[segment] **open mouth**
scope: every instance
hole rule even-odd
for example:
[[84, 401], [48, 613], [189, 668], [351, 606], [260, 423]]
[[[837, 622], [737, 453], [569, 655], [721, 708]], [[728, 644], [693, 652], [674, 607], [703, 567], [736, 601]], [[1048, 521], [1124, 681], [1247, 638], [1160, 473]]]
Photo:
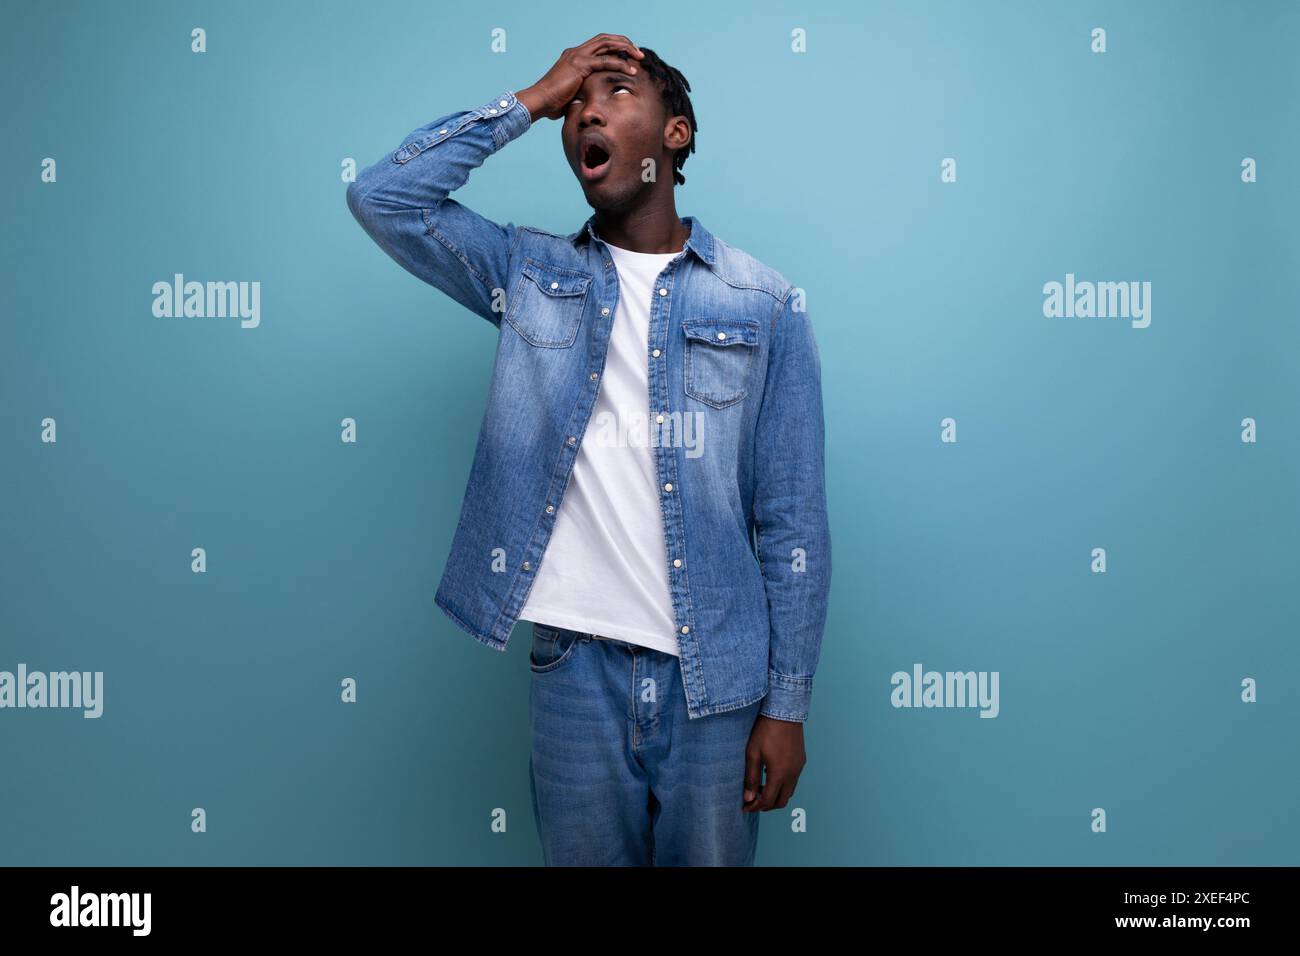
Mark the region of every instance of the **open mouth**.
[[611, 157], [607, 150], [596, 143], [590, 143], [584, 149], [582, 155], [581, 171], [584, 179], [591, 180], [602, 176], [609, 169]]

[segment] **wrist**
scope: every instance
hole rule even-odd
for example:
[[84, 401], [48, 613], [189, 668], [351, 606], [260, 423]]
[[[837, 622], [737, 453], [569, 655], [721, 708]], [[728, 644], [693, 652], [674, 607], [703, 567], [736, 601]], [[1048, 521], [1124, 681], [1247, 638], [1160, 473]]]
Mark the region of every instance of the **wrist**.
[[546, 96], [534, 85], [516, 93], [516, 98], [529, 112], [531, 121], [534, 122], [546, 116]]

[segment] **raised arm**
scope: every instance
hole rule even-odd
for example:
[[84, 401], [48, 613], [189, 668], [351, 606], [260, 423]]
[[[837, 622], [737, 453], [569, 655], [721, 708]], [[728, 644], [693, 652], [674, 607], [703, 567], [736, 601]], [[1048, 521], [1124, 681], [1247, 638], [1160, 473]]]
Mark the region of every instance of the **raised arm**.
[[626, 37], [602, 34], [564, 52], [541, 80], [517, 94], [509, 90], [480, 106], [442, 116], [408, 134], [397, 148], [360, 172], [347, 189], [347, 206], [370, 237], [402, 267], [499, 327], [505, 304], [509, 261], [518, 237], [514, 223], [498, 224], [449, 197], [486, 158], [528, 130], [540, 118], [559, 119], [589, 74], [600, 69], [636, 71], [629, 61], [614, 54], [621, 50], [638, 59], [644, 55]]
[[531, 113], [510, 90], [487, 103], [465, 111], [448, 114], [411, 132], [396, 149], [359, 173], [347, 190], [348, 207], [368, 235], [400, 266], [499, 327], [510, 253], [517, 238], [514, 224], [499, 225], [449, 197], [489, 155], [531, 128]]

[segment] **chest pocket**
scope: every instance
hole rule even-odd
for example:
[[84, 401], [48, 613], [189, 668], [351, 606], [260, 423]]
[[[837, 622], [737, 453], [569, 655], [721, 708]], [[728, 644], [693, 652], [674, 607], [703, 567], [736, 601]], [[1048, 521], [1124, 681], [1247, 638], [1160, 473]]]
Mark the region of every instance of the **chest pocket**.
[[686, 338], [684, 353], [684, 389], [688, 396], [716, 408], [723, 408], [741, 401], [746, 397], [750, 370], [758, 344], [758, 319], [716, 317], [696, 317], [683, 320], [682, 327]]
[[572, 346], [580, 326], [592, 276], [585, 273], [548, 265], [526, 257], [522, 267], [522, 273], [506, 317], [510, 325], [531, 345], [546, 348], [563, 348]]

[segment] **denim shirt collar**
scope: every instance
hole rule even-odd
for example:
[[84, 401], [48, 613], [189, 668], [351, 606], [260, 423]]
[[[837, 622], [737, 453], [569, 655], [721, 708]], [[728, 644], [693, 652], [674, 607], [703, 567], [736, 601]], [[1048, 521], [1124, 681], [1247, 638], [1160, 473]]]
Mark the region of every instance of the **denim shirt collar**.
[[[690, 233], [685, 243], [685, 248], [691, 250], [712, 269], [715, 262], [715, 249], [713, 236], [695, 216], [678, 217], [681, 223], [690, 227]], [[579, 230], [566, 237], [575, 245], [589, 238], [597, 239], [594, 224], [595, 214], [593, 213]]]

